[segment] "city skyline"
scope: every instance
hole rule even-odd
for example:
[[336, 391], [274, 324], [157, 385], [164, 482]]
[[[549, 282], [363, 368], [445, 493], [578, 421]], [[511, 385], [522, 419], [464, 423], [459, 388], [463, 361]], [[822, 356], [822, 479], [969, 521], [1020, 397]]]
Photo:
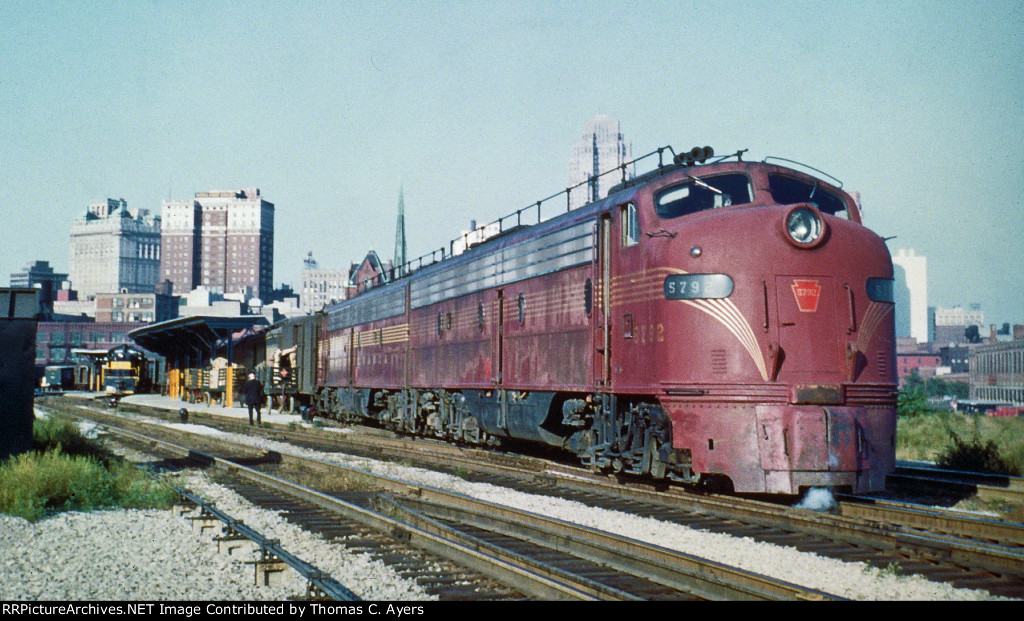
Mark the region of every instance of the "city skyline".
[[637, 156], [669, 143], [678, 150], [708, 144], [719, 153], [750, 149], [745, 159], [786, 156], [835, 175], [863, 198], [866, 225], [889, 239], [890, 252], [910, 247], [929, 260], [929, 306], [983, 305], [989, 323], [1024, 323], [1024, 258], [1016, 251], [1024, 218], [1013, 202], [1022, 189], [1024, 72], [1018, 62], [1024, 43], [1022, 4], [929, 2], [814, 4], [795, 2], [510, 3], [194, 3], [114, 5], [74, 2], [59, 6], [15, 1], [0, 7], [0, 179], [5, 189], [2, 267], [9, 274], [36, 260], [47, 260], [60, 272], [68, 271], [68, 230], [87, 204], [116, 197], [157, 214], [162, 201], [210, 188], [260, 187], [277, 205], [273, 284], [298, 285], [303, 260], [311, 250], [324, 265], [345, 266], [374, 250], [385, 253], [394, 246], [395, 194], [404, 192], [409, 258], [440, 248], [475, 220], [483, 224], [565, 188], [567, 158], [585, 120], [602, 113], [620, 120]]

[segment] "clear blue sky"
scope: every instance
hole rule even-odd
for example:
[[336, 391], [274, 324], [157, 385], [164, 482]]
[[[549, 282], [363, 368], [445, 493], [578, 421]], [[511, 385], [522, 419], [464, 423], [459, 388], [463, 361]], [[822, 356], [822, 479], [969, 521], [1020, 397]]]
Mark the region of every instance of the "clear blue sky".
[[868, 225], [900, 248], [909, 247], [928, 257], [931, 305], [982, 304], [989, 323], [1024, 322], [1024, 208], [1024, 4], [1019, 1], [766, 1], [762, 2], [342, 1], [161, 1], [61, 2], [8, 0], [0, 5], [0, 272], [6, 275], [39, 258], [66, 272], [70, 226], [92, 201], [113, 197], [158, 213], [162, 199], [191, 197], [196, 192], [257, 186], [276, 207], [275, 283], [297, 284], [303, 258], [310, 249], [323, 267], [344, 267], [374, 249], [391, 258], [399, 186], [404, 188], [410, 257], [443, 246], [473, 219], [485, 222], [565, 188], [571, 146], [588, 118], [600, 112], [618, 118], [637, 155], [668, 144], [680, 148], [709, 144], [720, 152], [749, 148], [748, 160], [773, 155], [800, 160], [842, 179], [846, 189], [861, 191]]

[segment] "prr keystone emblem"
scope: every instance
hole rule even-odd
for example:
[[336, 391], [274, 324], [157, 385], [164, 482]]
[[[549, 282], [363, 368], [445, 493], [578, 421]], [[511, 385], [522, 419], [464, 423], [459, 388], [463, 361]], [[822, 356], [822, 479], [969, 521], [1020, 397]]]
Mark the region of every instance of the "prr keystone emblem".
[[816, 312], [820, 295], [821, 288], [816, 280], [808, 280], [794, 279], [792, 288], [798, 307], [801, 312]]

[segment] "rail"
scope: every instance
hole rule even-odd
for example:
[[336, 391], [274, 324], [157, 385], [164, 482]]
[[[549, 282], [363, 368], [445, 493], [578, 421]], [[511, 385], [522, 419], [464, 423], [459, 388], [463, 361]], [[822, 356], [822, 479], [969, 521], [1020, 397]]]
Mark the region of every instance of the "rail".
[[[308, 581], [307, 595], [319, 598], [329, 598], [335, 601], [362, 601], [357, 595], [325, 572], [289, 552], [281, 545], [279, 540], [266, 537], [260, 532], [216, 507], [214, 503], [209, 502], [200, 496], [180, 487], [170, 485], [153, 473], [149, 474], [172, 489], [182, 500], [198, 507], [201, 516], [216, 519], [223, 523], [225, 532], [228, 537], [242, 537], [254, 543], [260, 551], [261, 562], [267, 563], [277, 559], [291, 568]], [[150, 437], [122, 428], [115, 428], [104, 425], [103, 428], [112, 433], [153, 446], [158, 445], [187, 459], [194, 460], [204, 464], [213, 464], [221, 461], [216, 457], [156, 440]]]
[[[348, 519], [401, 540], [417, 548], [450, 560], [462, 566], [489, 576], [536, 598], [547, 600], [594, 600], [600, 598], [569, 580], [562, 580], [520, 565], [513, 560], [498, 557], [420, 529], [376, 512], [329, 495], [243, 465], [239, 463], [115, 426], [105, 422], [100, 425], [105, 431], [132, 439], [182, 456], [227, 468], [235, 474], [318, 507], [341, 514]], [[307, 578], [318, 580], [317, 587], [328, 577], [311, 571]], [[372, 481], [373, 475], [349, 469], [357, 478], [364, 475]], [[288, 457], [309, 463], [317, 461], [292, 455]], [[396, 481], [398, 488], [408, 488], [408, 484]], [[229, 440], [219, 439], [223, 444], [237, 444]], [[234, 522], [237, 527], [245, 527], [239, 522]], [[278, 549], [272, 545], [267, 549]]]
[[[223, 522], [228, 534], [240, 536], [252, 541], [260, 550], [262, 559], [277, 559], [289, 566], [309, 582], [308, 593], [322, 597], [327, 597], [336, 601], [362, 601], [359, 597], [343, 585], [321, 570], [287, 551], [277, 539], [271, 539], [249, 526], [218, 509], [213, 504], [186, 490], [171, 486], [180, 496], [198, 506], [202, 514], [207, 514]], [[148, 441], [151, 439], [123, 430], [116, 431], [140, 440]]]

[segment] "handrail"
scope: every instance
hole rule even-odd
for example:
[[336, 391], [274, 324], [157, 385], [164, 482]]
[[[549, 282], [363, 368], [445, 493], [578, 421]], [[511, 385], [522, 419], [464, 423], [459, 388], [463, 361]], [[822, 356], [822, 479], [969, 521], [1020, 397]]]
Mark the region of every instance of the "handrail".
[[766, 156], [763, 161], [764, 163], [768, 163], [769, 160], [776, 160], [800, 166], [820, 174], [836, 182], [836, 187], [842, 189], [843, 185], [842, 181], [835, 177], [818, 169], [798, 161], [790, 159], [774, 156]]
[[[492, 237], [505, 232], [504, 222], [515, 216], [517, 227], [523, 225], [522, 217], [524, 213], [535, 208], [537, 212], [536, 224], [543, 222], [542, 205], [547, 202], [564, 194], [566, 195], [566, 213], [572, 212], [571, 192], [583, 186], [590, 186], [603, 176], [617, 172], [621, 172], [623, 184], [627, 181], [628, 168], [641, 161], [656, 155], [658, 156], [657, 168], [661, 169], [670, 164], [664, 161], [663, 155], [666, 150], [675, 158], [676, 154], [671, 145], [666, 145], [637, 158], [596, 175], [590, 175], [586, 180], [503, 216], [487, 224], [479, 226], [450, 241], [447, 246], [410, 260], [399, 266], [393, 266], [386, 272], [356, 283], [356, 291], [361, 292], [376, 286], [407, 277], [424, 266], [424, 262], [429, 258], [428, 266], [456, 256], [455, 250], [457, 242], [462, 241], [464, 245], [463, 251], [470, 249], [470, 236], [478, 232], [483, 235], [489, 227], [497, 226], [498, 230]], [[595, 201], [589, 201], [575, 209], [583, 208]], [[439, 252], [441, 259], [436, 259]]]

